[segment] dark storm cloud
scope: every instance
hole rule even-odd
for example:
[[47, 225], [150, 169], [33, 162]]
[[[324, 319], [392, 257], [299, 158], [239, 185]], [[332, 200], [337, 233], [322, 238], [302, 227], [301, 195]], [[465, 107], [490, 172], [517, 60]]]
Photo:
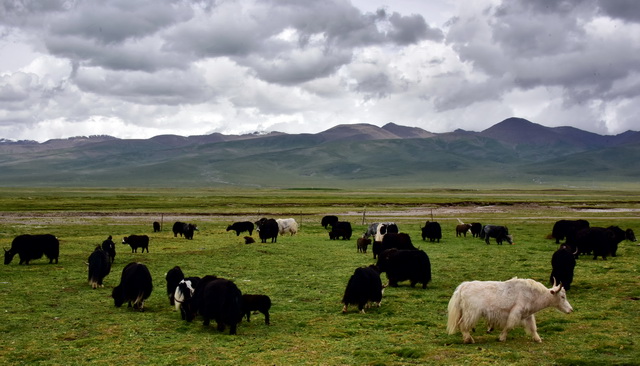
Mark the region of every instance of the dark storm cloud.
[[520, 7], [518, 2], [508, 2], [496, 11], [496, 18], [492, 25], [492, 38], [500, 45], [507, 56], [515, 58], [530, 57], [537, 57], [565, 52], [579, 51], [584, 48], [585, 36], [585, 31], [580, 24], [581, 18], [575, 14], [566, 14], [566, 11], [541, 14], [532, 10], [528, 3]]
[[44, 37], [45, 46], [52, 54], [69, 60], [79, 66], [95, 66], [113, 70], [138, 70], [152, 72], [167, 68], [188, 68], [187, 58], [176, 53], [168, 53], [163, 51], [160, 44], [151, 39], [127, 42], [120, 44], [99, 45], [91, 40], [85, 38], [66, 36], [48, 35]]
[[442, 40], [442, 31], [429, 26], [421, 15], [404, 16], [396, 12], [389, 16], [383, 11], [364, 14], [349, 2], [341, 0], [299, 1], [265, 0], [252, 2], [230, 1], [160, 1], [156, 0], [70, 1], [4, 1], [3, 13], [18, 23], [39, 18], [42, 23], [34, 22], [30, 25], [41, 32], [43, 44], [52, 55], [71, 60], [75, 70], [84, 67], [100, 67], [111, 70], [125, 70], [153, 72], [169, 68], [187, 69], [190, 64], [200, 59], [227, 57], [232, 59], [239, 65], [249, 68], [254, 76], [270, 83], [291, 85], [329, 76], [351, 61], [355, 48], [375, 45], [392, 44], [405, 45], [419, 42], [426, 39]]
[[0, 18], [5, 25], [18, 26], [42, 26], [43, 18], [53, 13], [66, 11], [69, 7], [73, 5], [73, 2], [64, 0], [4, 0], [0, 2]]
[[[169, 51], [190, 54], [199, 57], [229, 57], [239, 64], [250, 68], [256, 77], [271, 83], [290, 85], [328, 76], [351, 61], [354, 49], [373, 45], [394, 44], [404, 45], [418, 42], [425, 39], [442, 39], [442, 31], [428, 26], [422, 16], [416, 15], [405, 17], [397, 13], [388, 17], [384, 11], [364, 14], [346, 1], [315, 1], [311, 2], [289, 1], [258, 1], [254, 7], [246, 9], [236, 2], [222, 3], [214, 9], [178, 26], [168, 34], [164, 48]], [[379, 26], [386, 30], [381, 31]]]
[[444, 36], [441, 30], [436, 28], [432, 28], [427, 24], [422, 16], [416, 14], [409, 16], [403, 16], [395, 11], [389, 18], [389, 21], [393, 26], [388, 35], [391, 40], [400, 45], [413, 44], [426, 39], [438, 42], [443, 40]]
[[[441, 89], [439, 93], [432, 98], [435, 107], [437, 111], [442, 112], [452, 110], [457, 108], [461, 105], [468, 106], [481, 102], [497, 100], [501, 99], [501, 91], [504, 86], [502, 85], [503, 81], [499, 79], [492, 79], [482, 82], [474, 82], [467, 80], [460, 81], [459, 75], [446, 75], [442, 77], [444, 82], [451, 86]], [[450, 84], [447, 80], [451, 80]]]
[[613, 18], [616, 18], [631, 22], [640, 22], [640, 2], [636, 0], [599, 0], [598, 5], [602, 13]]
[[386, 97], [392, 90], [392, 82], [387, 74], [382, 72], [380, 72], [375, 74], [371, 74], [366, 77], [359, 79], [356, 89], [358, 92], [364, 95], [365, 100], [381, 98]]
[[89, 69], [77, 75], [76, 82], [79, 88], [88, 92], [119, 98], [123, 100], [146, 105], [153, 104], [167, 105], [190, 104], [197, 104], [209, 99], [212, 95], [199, 74], [172, 70], [165, 70], [151, 74], [143, 72], [134, 72], [98, 71]]
[[176, 23], [188, 20], [193, 14], [192, 8], [184, 3], [158, 0], [120, 0], [116, 1], [88, 1], [78, 2], [71, 11], [54, 16], [47, 30], [49, 34], [54, 34], [61, 37], [76, 37], [93, 40], [101, 44], [121, 43], [128, 39], [136, 39], [152, 35]]
[[[503, 2], [498, 7], [485, 9], [485, 18], [453, 19], [447, 39], [459, 53], [462, 59], [472, 63], [476, 69], [482, 71], [493, 78], [500, 78], [509, 82], [499, 83], [503, 94], [519, 87], [525, 90], [540, 87], [562, 87], [567, 105], [578, 104], [593, 100], [617, 98], [620, 94], [611, 89], [620, 81], [640, 71], [640, 48], [630, 35], [619, 33], [609, 29], [609, 23], [597, 23], [597, 16], [604, 14], [610, 15], [615, 13], [614, 9], [625, 9], [632, 14], [637, 7], [623, 1], [614, 4], [607, 1], [538, 1], [516, 0]], [[606, 2], [607, 9], [596, 7]], [[604, 34], [596, 30], [598, 26], [603, 27]], [[453, 107], [455, 102], [442, 103]]]
[[120, 0], [107, 2], [79, 2], [69, 11], [53, 15], [42, 39], [51, 54], [68, 59], [83, 66], [97, 66], [115, 70], [140, 70], [152, 72], [165, 68], [186, 68], [189, 60], [176, 54], [161, 51], [162, 44], [156, 37], [163, 30], [175, 24], [189, 19], [192, 15], [192, 8], [183, 3], [167, 1], [137, 1]]
[[305, 3], [293, 1], [284, 3], [287, 7], [283, 7], [280, 1], [272, 1], [274, 13], [279, 14], [287, 26], [297, 30], [300, 36], [300, 43], [303, 47], [309, 38], [315, 35], [323, 35], [327, 45], [343, 48], [349, 48], [365, 46], [383, 42], [383, 35], [377, 30], [376, 22], [380, 19], [374, 14], [364, 14], [346, 1], [339, 1], [324, 0]]
[[352, 57], [352, 53], [338, 49], [325, 51], [319, 50], [310, 50], [306, 52], [297, 52], [285, 55], [280, 55], [266, 59], [261, 57], [249, 58], [242, 61], [242, 64], [250, 65], [255, 76], [264, 81], [285, 85], [293, 85], [303, 83], [314, 79], [328, 76], [334, 73], [342, 66], [349, 63]]

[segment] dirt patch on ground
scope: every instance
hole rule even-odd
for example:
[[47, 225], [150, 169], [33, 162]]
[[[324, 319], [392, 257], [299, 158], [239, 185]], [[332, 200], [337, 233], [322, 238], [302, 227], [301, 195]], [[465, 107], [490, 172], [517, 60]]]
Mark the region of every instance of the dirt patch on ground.
[[[634, 208], [577, 208], [553, 206], [553, 207], [531, 204], [519, 205], [489, 205], [481, 206], [465, 205], [429, 207], [408, 207], [400, 209], [380, 210], [369, 210], [364, 212], [365, 222], [401, 220], [412, 220], [421, 221], [433, 218], [437, 220], [456, 220], [460, 218], [469, 221], [478, 218], [485, 218], [489, 215], [507, 216], [511, 219], [539, 219], [549, 220], [569, 218], [573, 215], [577, 217], [589, 219], [584, 213], [614, 214], [639, 213], [640, 209]], [[163, 226], [167, 227], [177, 221], [200, 223], [215, 222], [252, 221], [263, 216], [286, 216], [265, 213], [252, 215], [242, 214], [234, 215], [215, 213], [173, 213], [165, 214], [90, 212], [0, 212], [0, 223], [11, 225], [15, 224], [20, 225], [46, 226], [53, 225], [128, 225], [148, 222], [150, 227], [153, 221], [162, 222]], [[360, 221], [363, 217], [363, 211], [345, 211], [334, 213], [340, 217], [349, 217], [349, 221]], [[285, 215], [301, 221], [310, 222], [318, 221], [322, 214]], [[638, 218], [633, 216], [609, 217], [596, 216], [592, 218], [604, 219], [608, 218], [623, 219]], [[534, 215], [536, 211], [554, 212], [552, 215]]]

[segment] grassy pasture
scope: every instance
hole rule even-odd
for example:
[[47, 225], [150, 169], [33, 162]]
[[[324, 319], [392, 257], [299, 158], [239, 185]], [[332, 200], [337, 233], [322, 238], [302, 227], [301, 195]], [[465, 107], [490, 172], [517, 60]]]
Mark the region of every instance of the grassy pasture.
[[[17, 256], [11, 264], [0, 266], [0, 300], [2, 304], [0, 364], [183, 364], [284, 365], [527, 364], [639, 364], [640, 308], [639, 245], [624, 241], [620, 246], [618, 257], [606, 260], [579, 259], [573, 286], [567, 297], [576, 311], [568, 315], [547, 308], [537, 315], [538, 330], [544, 343], [533, 343], [520, 327], [510, 332], [507, 343], [497, 342], [498, 332], [484, 335], [482, 322], [474, 335], [477, 344], [463, 345], [461, 334], [446, 335], [447, 303], [455, 287], [464, 280], [505, 280], [515, 276], [548, 282], [550, 258], [557, 245], [546, 237], [557, 218], [587, 218], [593, 226], [617, 225], [640, 232], [640, 191], [564, 190], [560, 191], [522, 190], [479, 191], [433, 190], [355, 192], [338, 190], [223, 190], [3, 189], [0, 193], [0, 245], [8, 248], [14, 236], [24, 233], [53, 233], [61, 239], [60, 263], [56, 265], [42, 259], [20, 267]], [[431, 259], [433, 279], [426, 290], [407, 286], [386, 289], [381, 307], [359, 314], [355, 308], [342, 315], [340, 302], [347, 280], [356, 267], [373, 263], [372, 255], [356, 253], [355, 237], [366, 229], [362, 215], [366, 209], [366, 222], [394, 220]], [[244, 293], [265, 293], [273, 299], [271, 326], [266, 326], [261, 313], [240, 324], [237, 337], [215, 331], [215, 326], [203, 327], [200, 320], [185, 324], [168, 304], [163, 273], [178, 264], [188, 276], [213, 274], [234, 280]], [[150, 253], [131, 253], [129, 247], [119, 243], [115, 264], [102, 289], [92, 290], [87, 283], [85, 261], [94, 247], [111, 234], [117, 243], [128, 234], [148, 234], [151, 238]], [[113, 306], [110, 290], [118, 284], [122, 267], [133, 260], [149, 266], [156, 286], [143, 313]], [[255, 220], [261, 217], [295, 217], [301, 224], [299, 235], [279, 237], [277, 243], [246, 245], [225, 227], [235, 220]], [[454, 236], [457, 219], [507, 225], [515, 238], [515, 245], [486, 245], [478, 239]], [[350, 241], [331, 241], [319, 223], [323, 214], [335, 214], [352, 223], [355, 235]], [[444, 227], [441, 243], [422, 242], [419, 229], [431, 215]], [[174, 237], [169, 228], [175, 220], [197, 223], [200, 229], [192, 241]], [[161, 233], [152, 233], [151, 222], [163, 219], [164, 227]]]

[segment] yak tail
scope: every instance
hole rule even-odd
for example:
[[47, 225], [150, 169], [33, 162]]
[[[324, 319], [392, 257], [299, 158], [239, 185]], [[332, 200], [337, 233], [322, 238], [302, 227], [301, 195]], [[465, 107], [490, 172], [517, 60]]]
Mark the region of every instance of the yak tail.
[[460, 301], [461, 303], [461, 296], [458, 287], [454, 292], [449, 302], [448, 307], [448, 317], [447, 328], [448, 334], [454, 334], [458, 330], [458, 326], [462, 318], [462, 311]]

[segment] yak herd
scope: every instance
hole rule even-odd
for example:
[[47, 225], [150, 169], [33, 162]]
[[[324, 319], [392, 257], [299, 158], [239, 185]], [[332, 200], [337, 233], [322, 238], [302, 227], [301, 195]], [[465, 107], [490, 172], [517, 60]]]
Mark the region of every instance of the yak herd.
[[[508, 330], [522, 324], [535, 341], [540, 341], [536, 328], [534, 313], [546, 307], [554, 307], [566, 313], [573, 311], [566, 299], [565, 291], [570, 290], [577, 258], [583, 255], [593, 255], [593, 259], [615, 257], [619, 243], [624, 240], [637, 241], [632, 229], [623, 230], [616, 226], [592, 227], [587, 220], [560, 220], [555, 223], [550, 236], [560, 245], [551, 258], [550, 290], [537, 281], [514, 278], [508, 281], [479, 281], [463, 282], [455, 289], [448, 306], [448, 330], [450, 334], [461, 331], [464, 343], [474, 343], [470, 333], [481, 316], [486, 318], [489, 328], [502, 328], [500, 340], [505, 341]], [[428, 254], [414, 246], [409, 235], [401, 232], [394, 222], [372, 223], [356, 242], [357, 253], [366, 253], [370, 245], [376, 264], [357, 268], [348, 280], [342, 300], [344, 313], [353, 304], [363, 314], [370, 305], [379, 306], [386, 286], [397, 287], [399, 282], [409, 281], [411, 288], [420, 283], [425, 290], [431, 279], [431, 264]], [[221, 332], [228, 326], [231, 334], [236, 334], [237, 327], [244, 317], [249, 321], [251, 312], [261, 312], [265, 318], [265, 324], [270, 324], [269, 312], [271, 305], [270, 296], [259, 294], [243, 294], [233, 281], [212, 275], [186, 277], [178, 265], [165, 274], [168, 302], [180, 313], [183, 320], [190, 321], [201, 315], [205, 326], [213, 319]], [[143, 263], [131, 262], [122, 269], [119, 285], [113, 288], [112, 297], [117, 308], [126, 303], [135, 309], [144, 310], [144, 303], [153, 290], [152, 278], [149, 270]], [[46, 256], [50, 263], [58, 263], [60, 241], [53, 235], [24, 235], [15, 236], [10, 249], [5, 249], [5, 264], [9, 264], [15, 255], [19, 255], [21, 265]], [[237, 236], [246, 231], [245, 244], [253, 243], [252, 234], [256, 231], [262, 243], [276, 242], [278, 235], [295, 235], [298, 231], [298, 223], [293, 219], [274, 219], [262, 218], [254, 223], [249, 221], [233, 222], [225, 231], [234, 231]], [[88, 282], [94, 288], [103, 287], [103, 280], [110, 272], [116, 256], [115, 244], [110, 236], [88, 256]], [[476, 222], [469, 224], [460, 223], [455, 229], [456, 238], [469, 233], [489, 244], [492, 237], [499, 246], [505, 242], [513, 245], [513, 237], [504, 225], [483, 225]], [[352, 225], [331, 215], [322, 217], [321, 225], [326, 229], [330, 240], [350, 240], [353, 234]], [[422, 241], [439, 242], [442, 238], [442, 230], [439, 222], [427, 221], [421, 231]], [[145, 235], [132, 235], [123, 238], [123, 244], [128, 244], [134, 253], [139, 248], [149, 253], [149, 237]], [[190, 223], [176, 222], [172, 229], [175, 238], [180, 235], [191, 241], [198, 226]], [[160, 223], [153, 222], [154, 233], [161, 230]], [[381, 273], [385, 273], [389, 283], [382, 284]]]

